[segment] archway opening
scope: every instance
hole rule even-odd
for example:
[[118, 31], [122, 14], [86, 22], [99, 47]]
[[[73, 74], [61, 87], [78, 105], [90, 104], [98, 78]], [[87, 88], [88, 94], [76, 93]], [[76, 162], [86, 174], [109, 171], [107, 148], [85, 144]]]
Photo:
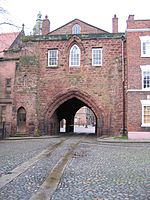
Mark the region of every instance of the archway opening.
[[84, 106], [78, 110], [75, 115], [74, 120], [74, 132], [77, 133], [96, 134], [95, 133], [96, 118], [93, 112], [89, 107], [85, 106]]
[[70, 99], [61, 104], [56, 110], [55, 113], [57, 117], [58, 121], [59, 127], [60, 132], [71, 133], [75, 133], [94, 134], [92, 135], [96, 134], [96, 129], [97, 121], [96, 116], [90, 107], [85, 103], [79, 99], [75, 97], [74, 97]]
[[65, 132], [66, 128], [66, 120], [64, 119], [63, 118], [60, 122], [60, 132], [63, 133]]

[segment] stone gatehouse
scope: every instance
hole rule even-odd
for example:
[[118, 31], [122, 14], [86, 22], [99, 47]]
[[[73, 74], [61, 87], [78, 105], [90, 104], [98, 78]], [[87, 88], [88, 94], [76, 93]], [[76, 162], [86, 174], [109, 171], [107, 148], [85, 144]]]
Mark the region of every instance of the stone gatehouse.
[[[104, 134], [113, 134], [118, 133], [122, 127], [123, 103], [122, 76], [123, 72], [122, 65], [122, 53], [124, 33], [110, 33], [90, 25], [78, 19], [75, 19], [62, 27], [46, 35], [39, 35], [26, 38], [25, 45], [18, 63], [17, 62], [14, 96], [14, 118], [13, 122], [14, 132], [18, 131], [20, 132], [24, 131], [33, 134], [32, 131], [38, 130], [43, 134], [56, 134], [59, 130], [60, 121], [65, 118], [66, 122], [66, 131], [69, 132], [73, 131], [74, 117], [76, 113], [81, 107], [86, 106], [90, 108], [94, 112], [96, 119], [96, 132], [98, 136]], [[16, 130], [16, 123], [19, 123], [18, 130]], [[23, 120], [23, 122], [18, 121]]]
[[[106, 135], [116, 135], [120, 134], [120, 130], [127, 128], [129, 123], [128, 112], [133, 112], [128, 110], [130, 94], [128, 90], [128, 84], [132, 79], [132, 74], [128, 68], [129, 58], [131, 58], [129, 47], [127, 33], [118, 33], [118, 18], [114, 15], [113, 22], [113, 32], [110, 33], [80, 20], [76, 19], [51, 32], [49, 19], [46, 16], [41, 25], [41, 32], [39, 33], [35, 25], [35, 35], [29, 36], [22, 36], [22, 42], [18, 51], [7, 51], [3, 63], [5, 62], [7, 56], [7, 62], [13, 59], [15, 63], [14, 78], [12, 93], [12, 113], [10, 113], [12, 135], [18, 133], [30, 135], [38, 134], [45, 135], [53, 135], [59, 133], [60, 123], [62, 119], [66, 119], [66, 132], [73, 132], [74, 126], [74, 118], [77, 111], [84, 106], [90, 108], [93, 112], [96, 119], [95, 132], [97, 136]], [[137, 128], [132, 126], [132, 130]], [[147, 83], [148, 90], [150, 86]], [[127, 21], [130, 23], [131, 19]]]

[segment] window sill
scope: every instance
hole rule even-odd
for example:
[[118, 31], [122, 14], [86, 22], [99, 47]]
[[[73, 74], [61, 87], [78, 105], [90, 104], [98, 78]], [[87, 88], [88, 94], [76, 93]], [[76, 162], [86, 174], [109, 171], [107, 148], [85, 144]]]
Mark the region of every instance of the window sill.
[[58, 68], [58, 66], [47, 66], [46, 68], [54, 69]]
[[92, 65], [92, 67], [102, 67], [102, 65]]
[[150, 88], [142, 88], [142, 91], [150, 91]]
[[150, 55], [141, 55], [141, 58], [150, 58]]
[[128, 89], [127, 92], [146, 92], [150, 91], [150, 87], [149, 89]]
[[150, 124], [145, 124], [147, 125], [143, 124], [142, 123], [141, 127], [146, 128], [146, 127], [150, 127]]

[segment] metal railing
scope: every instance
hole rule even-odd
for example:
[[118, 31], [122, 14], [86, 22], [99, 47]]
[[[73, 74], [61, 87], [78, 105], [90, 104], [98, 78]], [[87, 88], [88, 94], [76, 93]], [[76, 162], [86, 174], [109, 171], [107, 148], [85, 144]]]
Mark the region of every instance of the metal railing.
[[5, 139], [5, 138], [10, 136], [11, 132], [11, 123], [9, 122], [0, 122], [0, 140]]
[[4, 139], [6, 136], [5, 123], [6, 122], [0, 122], [0, 139]]

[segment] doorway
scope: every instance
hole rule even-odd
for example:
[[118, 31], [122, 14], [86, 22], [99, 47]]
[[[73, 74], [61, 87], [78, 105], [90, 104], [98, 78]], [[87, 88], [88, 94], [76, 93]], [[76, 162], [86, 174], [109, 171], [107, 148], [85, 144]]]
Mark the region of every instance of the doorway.
[[17, 132], [21, 133], [25, 133], [26, 131], [26, 110], [22, 107], [20, 107], [17, 112]]

